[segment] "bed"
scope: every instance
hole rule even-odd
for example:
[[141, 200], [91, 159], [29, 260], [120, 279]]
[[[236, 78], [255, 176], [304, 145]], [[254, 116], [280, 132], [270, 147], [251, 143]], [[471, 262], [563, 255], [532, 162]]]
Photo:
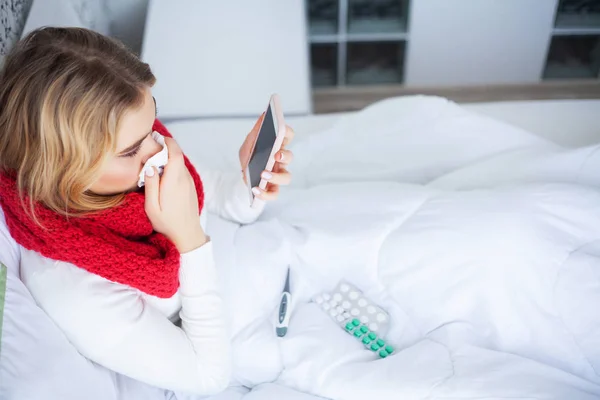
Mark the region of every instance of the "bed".
[[[269, 206], [256, 224], [242, 226], [209, 215], [208, 230], [213, 239], [232, 331], [234, 370], [231, 387], [211, 400], [322, 399], [477, 399], [508, 398], [531, 399], [600, 399], [600, 253], [600, 127], [600, 101], [542, 101], [458, 105], [438, 97], [412, 96], [385, 100], [356, 113], [289, 117], [287, 122], [296, 130], [293, 185], [283, 191], [279, 201]], [[0, 288], [5, 284], [0, 360], [0, 399], [195, 399], [199, 397], [157, 389], [111, 372], [81, 357], [35, 303], [19, 279], [19, 270], [0, 269]], [[333, 288], [341, 278], [352, 282], [390, 313], [392, 324], [387, 338], [397, 350], [393, 356], [380, 360], [337, 326], [311, 300], [316, 293]], [[191, 160], [208, 168], [238, 169], [237, 150], [255, 118], [164, 120]], [[275, 310], [288, 265], [291, 269], [294, 306], [288, 336], [278, 340], [273, 329]], [[11, 240], [3, 230], [0, 238]]]
[[[549, 103], [481, 105], [487, 112], [534, 122], [532, 108], [554, 107], [552, 114], [562, 125], [569, 117], [580, 122], [572, 131], [573, 148], [565, 147], [520, 127], [485, 116], [441, 98], [418, 96], [385, 100], [359, 112], [341, 116], [318, 116], [288, 121], [296, 127], [294, 182], [254, 225], [241, 226], [209, 215], [208, 233], [212, 236], [232, 328], [234, 374], [231, 388], [213, 399], [418, 398], [554, 398], [591, 399], [600, 397], [600, 320], [596, 305], [600, 303], [600, 183], [600, 145], [576, 146], [582, 141], [593, 141], [594, 127], [580, 125], [598, 104], [593, 102]], [[80, 357], [33, 301], [13, 270], [7, 271], [0, 371], [3, 398], [34, 398], [41, 393], [56, 393], [55, 398], [195, 399], [187, 394], [166, 392], [115, 374]], [[343, 278], [355, 284], [391, 314], [392, 322], [388, 340], [398, 351], [392, 356], [380, 361], [336, 325], [310, 299], [318, 292], [331, 289]], [[212, 121], [172, 121], [167, 125], [193, 161], [214, 168], [237, 168], [237, 149], [253, 120]], [[273, 327], [275, 309], [288, 265], [292, 268], [292, 290], [296, 299], [287, 338], [277, 340]], [[509, 113], [511, 107], [529, 112]]]

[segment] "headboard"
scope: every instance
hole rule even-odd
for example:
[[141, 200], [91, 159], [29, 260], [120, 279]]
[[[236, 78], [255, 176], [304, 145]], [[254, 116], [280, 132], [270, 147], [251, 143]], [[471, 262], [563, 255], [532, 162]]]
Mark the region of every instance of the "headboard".
[[5, 55], [9, 52], [13, 45], [20, 37], [26, 22], [33, 0], [0, 0], [0, 66], [2, 65]]
[[140, 52], [148, 0], [19, 0], [0, 0], [0, 68], [4, 58], [18, 39], [34, 29], [44, 26], [72, 26], [83, 27], [94, 30], [103, 34], [115, 37], [122, 41], [136, 53]]

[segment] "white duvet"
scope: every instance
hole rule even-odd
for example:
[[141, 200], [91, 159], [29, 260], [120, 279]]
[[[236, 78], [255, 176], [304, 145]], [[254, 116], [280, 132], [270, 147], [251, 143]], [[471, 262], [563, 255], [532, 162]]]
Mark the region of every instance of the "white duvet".
[[[334, 399], [541, 399], [600, 399], [600, 163], [599, 146], [568, 151], [512, 126], [474, 115], [443, 99], [418, 97], [385, 101], [342, 121], [331, 130], [304, 139], [298, 131], [293, 170], [296, 181], [256, 224], [242, 227], [213, 217], [208, 221], [231, 312], [235, 360], [235, 383], [256, 389], [231, 389], [218, 399], [290, 398], [307, 399], [317, 396]], [[393, 320], [387, 339], [398, 349], [392, 357], [378, 359], [309, 301], [319, 291], [332, 289], [340, 279], [348, 279], [389, 312]], [[295, 305], [287, 338], [277, 340], [274, 331], [275, 310], [288, 264], [292, 269], [292, 290]], [[234, 161], [217, 158], [196, 138], [200, 145], [187, 151], [218, 167]]]

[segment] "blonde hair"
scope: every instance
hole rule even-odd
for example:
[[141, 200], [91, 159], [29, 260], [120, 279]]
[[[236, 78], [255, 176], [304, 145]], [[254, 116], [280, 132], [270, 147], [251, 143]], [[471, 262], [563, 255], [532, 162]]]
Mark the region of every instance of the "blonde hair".
[[15, 174], [21, 199], [26, 193], [30, 198], [30, 212], [34, 210], [34, 204], [38, 201], [61, 215], [74, 216], [102, 210], [119, 205], [125, 194], [106, 196], [90, 193], [89, 188], [99, 177], [101, 169], [108, 156], [116, 151], [116, 134], [121, 118], [127, 110], [143, 105], [143, 90], [156, 82], [148, 64], [142, 62], [120, 42], [87, 29], [46, 27], [33, 31], [19, 42], [7, 57], [0, 75], [0, 170]]

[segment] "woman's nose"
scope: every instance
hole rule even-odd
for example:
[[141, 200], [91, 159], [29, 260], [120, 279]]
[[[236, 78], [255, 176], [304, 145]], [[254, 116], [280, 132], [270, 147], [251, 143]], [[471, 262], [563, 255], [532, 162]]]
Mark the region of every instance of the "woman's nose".
[[148, 141], [150, 143], [145, 146], [143, 158], [142, 156], [141, 160], [143, 166], [152, 156], [153, 156], [162, 150], [162, 146], [152, 138], [150, 137]]

